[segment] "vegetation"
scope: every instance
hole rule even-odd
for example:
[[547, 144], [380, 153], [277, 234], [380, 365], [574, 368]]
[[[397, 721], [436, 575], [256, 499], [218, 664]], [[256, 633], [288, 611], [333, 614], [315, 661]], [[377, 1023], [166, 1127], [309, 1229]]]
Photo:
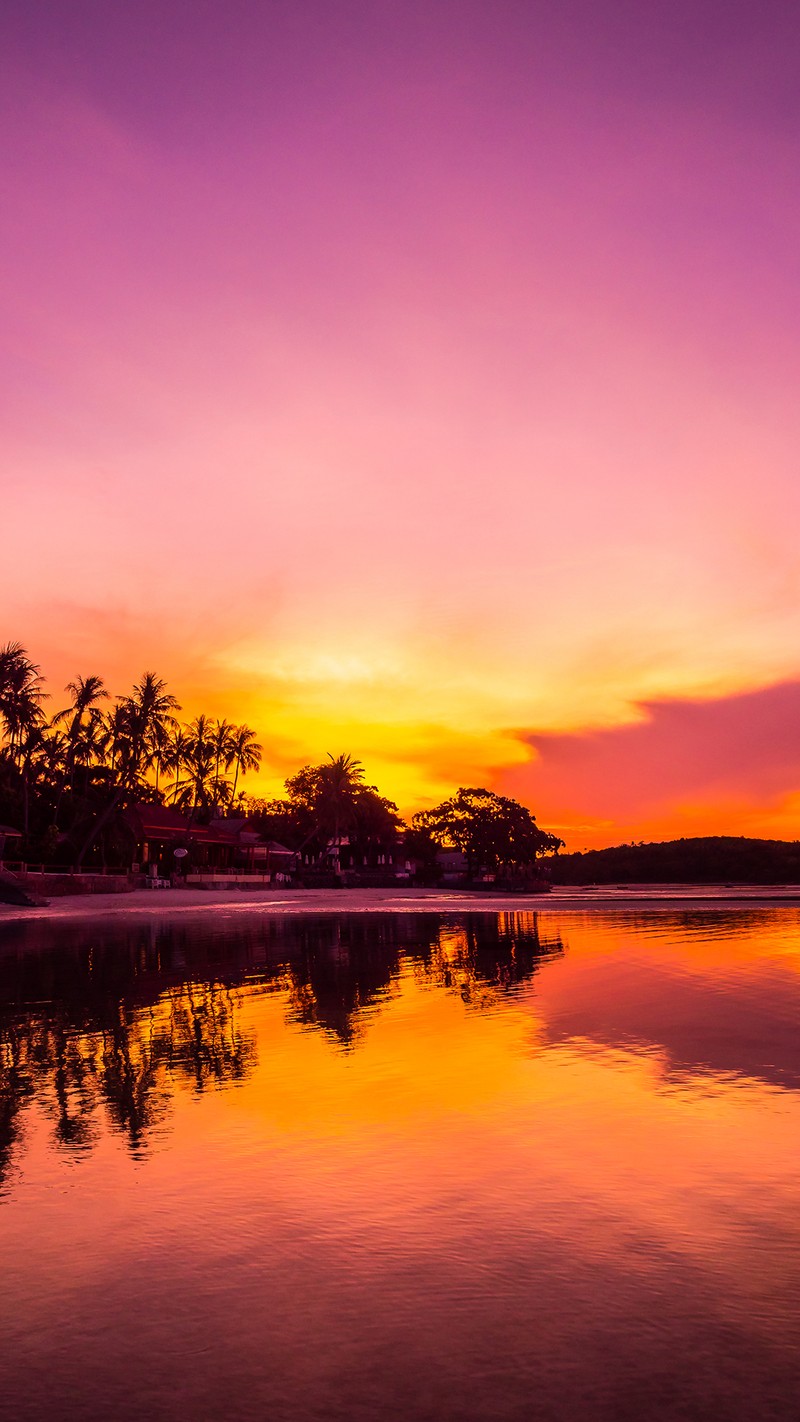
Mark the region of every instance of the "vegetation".
[[213, 815], [243, 802], [238, 780], [261, 764], [261, 749], [251, 728], [199, 716], [187, 725], [176, 719], [181, 708], [163, 680], [148, 671], [129, 693], [112, 700], [100, 676], [78, 677], [65, 688], [70, 702], [48, 719], [45, 710], [46, 695], [40, 670], [18, 642], [0, 648], [0, 822], [22, 830], [21, 856], [29, 861], [74, 863], [123, 862], [128, 858], [120, 813], [134, 802], [161, 802], [186, 811], [191, 818]]
[[432, 809], [415, 815], [412, 824], [418, 836], [428, 835], [437, 846], [458, 849], [466, 857], [468, 877], [472, 877], [480, 872], [511, 875], [527, 870], [532, 872], [540, 856], [554, 854], [563, 846], [563, 841], [539, 828], [532, 813], [522, 804], [484, 789], [461, 788], [455, 795]]
[[[143, 924], [135, 918], [108, 924], [101, 934], [77, 922], [57, 938], [28, 924], [7, 924], [0, 953], [0, 1194], [33, 1108], [58, 1147], [82, 1146], [83, 1160], [105, 1134], [116, 1133], [140, 1160], [155, 1132], [164, 1133], [175, 1094], [187, 1080], [197, 1093], [247, 1079], [257, 1064], [257, 1039], [242, 1005], [245, 996], [268, 988], [290, 1022], [301, 1023], [347, 1052], [357, 1047], [370, 1020], [385, 1004], [405, 962], [413, 967], [415, 982], [458, 997], [466, 1006], [492, 1010], [535, 976], [544, 961], [564, 954], [558, 932], [545, 933], [530, 913], [467, 916], [456, 928], [429, 915], [358, 915], [321, 921], [303, 916], [267, 916], [199, 931], [176, 920]], [[224, 934], [224, 954], [213, 951], [216, 933]]]
[[349, 754], [331, 755], [322, 765], [307, 765], [286, 780], [286, 796], [268, 801], [246, 796], [240, 782], [261, 766], [262, 749], [252, 728], [201, 714], [186, 724], [177, 718], [181, 708], [163, 680], [150, 671], [128, 693], [113, 699], [99, 675], [79, 676], [66, 687], [68, 704], [47, 717], [43, 676], [19, 642], [0, 649], [0, 822], [23, 832], [16, 853], [22, 860], [85, 867], [129, 864], [132, 838], [123, 813], [135, 804], [156, 803], [183, 813], [189, 828], [223, 814], [245, 814], [262, 834], [298, 852], [304, 861], [338, 875], [343, 868], [380, 870], [402, 847], [421, 867], [421, 877], [433, 883], [439, 873], [438, 848], [462, 849], [471, 875], [494, 873], [511, 877], [531, 871], [537, 860], [558, 850], [563, 842], [539, 829], [529, 809], [484, 789], [460, 789], [453, 797], [405, 825], [395, 804], [366, 782], [362, 763]]
[[249, 797], [242, 788], [244, 778], [261, 767], [262, 749], [252, 728], [201, 714], [188, 723], [179, 721], [180, 706], [162, 679], [148, 671], [127, 694], [112, 698], [99, 675], [78, 676], [66, 686], [66, 703], [48, 714], [50, 699], [40, 670], [19, 642], [0, 647], [0, 823], [22, 832], [13, 855], [27, 861], [81, 866], [128, 865], [132, 849], [123, 811], [139, 802], [171, 806], [199, 825], [220, 814], [246, 815], [265, 838], [280, 841], [307, 861], [337, 873], [344, 867], [378, 867], [401, 845], [423, 881], [435, 883], [442, 872], [437, 853], [446, 848], [463, 853], [469, 878], [487, 874], [512, 882], [540, 874], [542, 858], [548, 858], [548, 875], [558, 884], [657, 883], [800, 883], [800, 842], [724, 837], [691, 838], [561, 855], [563, 841], [541, 829], [526, 806], [482, 788], [465, 788], [404, 824], [396, 805], [366, 781], [362, 763], [350, 755], [330, 756], [322, 765], [306, 765], [287, 779], [285, 796], [271, 800]]
[[364, 784], [364, 772], [360, 762], [349, 755], [329, 756], [328, 762], [318, 766], [307, 765], [286, 781], [287, 797], [270, 801], [250, 800], [248, 806], [251, 819], [267, 838], [273, 838], [314, 859], [327, 858], [333, 868], [340, 868], [346, 840], [348, 862], [363, 865], [396, 843], [404, 826], [395, 803], [381, 796], [377, 788]]
[[739, 837], [718, 836], [699, 838], [685, 838], [666, 842], [632, 844], [559, 856], [552, 866], [552, 881], [562, 884], [701, 883], [800, 884], [800, 843]]

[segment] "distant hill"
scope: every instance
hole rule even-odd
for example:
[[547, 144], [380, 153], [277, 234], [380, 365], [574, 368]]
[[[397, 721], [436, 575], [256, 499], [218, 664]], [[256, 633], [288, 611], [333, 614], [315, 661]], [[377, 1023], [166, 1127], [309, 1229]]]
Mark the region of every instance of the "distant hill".
[[677, 839], [666, 842], [627, 844], [605, 849], [557, 855], [551, 862], [553, 884], [661, 883], [677, 882], [699, 883], [800, 884], [800, 841], [768, 840], [728, 836]]

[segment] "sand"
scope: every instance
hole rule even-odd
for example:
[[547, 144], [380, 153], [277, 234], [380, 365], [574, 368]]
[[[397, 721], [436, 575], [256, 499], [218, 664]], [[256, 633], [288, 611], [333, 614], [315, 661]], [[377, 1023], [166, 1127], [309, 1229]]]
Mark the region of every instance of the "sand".
[[731, 909], [785, 904], [800, 906], [800, 886], [678, 885], [638, 885], [586, 889], [558, 887], [548, 894], [510, 894], [410, 888], [320, 890], [266, 889], [192, 889], [136, 890], [129, 894], [79, 895], [53, 899], [48, 906], [26, 907], [0, 904], [0, 923], [32, 919], [63, 920], [137, 917], [162, 918], [191, 914], [200, 915], [219, 910], [228, 915], [256, 911], [273, 915], [384, 912], [536, 912], [545, 914], [610, 910], [673, 910], [680, 908]]

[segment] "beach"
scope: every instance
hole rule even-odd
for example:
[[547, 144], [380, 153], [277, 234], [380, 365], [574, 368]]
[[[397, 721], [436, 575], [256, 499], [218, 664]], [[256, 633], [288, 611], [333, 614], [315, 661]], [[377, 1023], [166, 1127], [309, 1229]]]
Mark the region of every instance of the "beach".
[[700, 885], [661, 884], [584, 887], [560, 886], [545, 894], [490, 893], [449, 888], [257, 889], [198, 889], [136, 890], [127, 894], [89, 894], [55, 898], [48, 904], [27, 907], [0, 903], [0, 923], [41, 918], [53, 921], [136, 917], [159, 918], [188, 915], [200, 916], [213, 910], [233, 914], [257, 910], [272, 915], [367, 913], [550, 913], [612, 910], [650, 910], [701, 907], [706, 910], [779, 905], [800, 905], [800, 886]]

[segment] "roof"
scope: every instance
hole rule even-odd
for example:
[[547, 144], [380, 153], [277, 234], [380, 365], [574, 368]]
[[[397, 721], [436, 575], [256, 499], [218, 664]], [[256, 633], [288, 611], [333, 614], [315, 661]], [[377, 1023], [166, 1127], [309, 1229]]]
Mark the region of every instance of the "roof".
[[185, 837], [194, 827], [190, 827], [188, 817], [168, 807], [155, 804], [138, 804], [126, 811], [124, 816], [128, 823], [144, 837], [165, 838]]
[[460, 850], [453, 848], [443, 849], [441, 848], [436, 851], [436, 860], [439, 865], [448, 868], [467, 867], [467, 856]]
[[[142, 837], [169, 841], [190, 838], [200, 843], [226, 845], [246, 848], [264, 845], [261, 836], [249, 826], [249, 822], [244, 818], [226, 818], [218, 817], [207, 824], [201, 824], [187, 815], [167, 806], [152, 804], [137, 804], [124, 813], [129, 825]], [[275, 844], [274, 852], [290, 853], [282, 846]]]

